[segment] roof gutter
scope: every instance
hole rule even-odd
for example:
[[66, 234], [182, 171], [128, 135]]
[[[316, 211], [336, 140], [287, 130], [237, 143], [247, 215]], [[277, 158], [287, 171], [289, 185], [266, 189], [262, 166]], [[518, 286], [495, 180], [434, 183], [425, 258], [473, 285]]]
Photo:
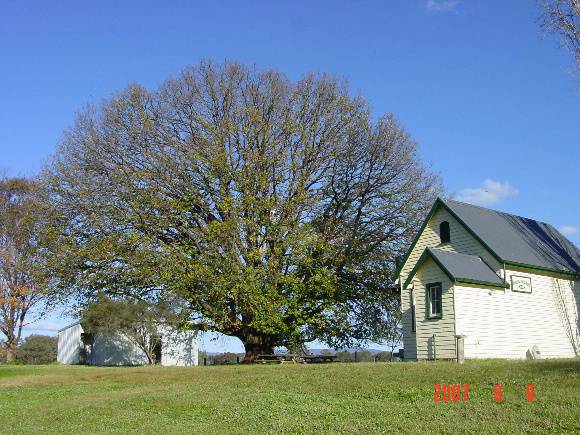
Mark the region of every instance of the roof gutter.
[[504, 267], [509, 266], [522, 268], [535, 270], [565, 275], [580, 279], [580, 274], [578, 273], [556, 269], [547, 268], [539, 266], [522, 263], [515, 262], [511, 261], [504, 261]]

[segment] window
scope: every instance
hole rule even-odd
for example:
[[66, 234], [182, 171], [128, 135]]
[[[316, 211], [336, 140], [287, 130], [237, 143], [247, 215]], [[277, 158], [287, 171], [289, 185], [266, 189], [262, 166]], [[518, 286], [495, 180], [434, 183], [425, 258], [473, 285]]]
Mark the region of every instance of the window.
[[439, 228], [440, 234], [440, 239], [441, 243], [446, 243], [450, 242], [450, 229], [449, 222], [445, 221], [442, 221]]
[[416, 324], [415, 303], [414, 299], [413, 290], [410, 291], [410, 296], [411, 312], [412, 332], [416, 332]]
[[427, 305], [427, 310], [428, 318], [442, 318], [442, 287], [441, 283], [427, 284], [427, 293], [426, 297]]

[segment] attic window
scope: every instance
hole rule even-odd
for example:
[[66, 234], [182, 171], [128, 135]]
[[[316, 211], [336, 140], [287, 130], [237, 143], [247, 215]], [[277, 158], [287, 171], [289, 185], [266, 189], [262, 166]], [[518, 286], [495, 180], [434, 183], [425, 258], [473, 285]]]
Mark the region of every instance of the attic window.
[[450, 229], [449, 222], [446, 221], [442, 221], [439, 228], [440, 235], [440, 239], [441, 243], [446, 243], [450, 242]]

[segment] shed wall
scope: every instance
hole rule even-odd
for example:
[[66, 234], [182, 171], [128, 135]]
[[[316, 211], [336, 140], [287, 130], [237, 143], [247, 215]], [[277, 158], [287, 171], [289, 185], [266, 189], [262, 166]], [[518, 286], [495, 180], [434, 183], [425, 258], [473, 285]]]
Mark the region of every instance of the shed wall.
[[[122, 365], [143, 365], [149, 363], [145, 353], [136, 346], [126, 337], [120, 334], [96, 333], [88, 358], [88, 364], [109, 366]], [[198, 364], [197, 331], [178, 331], [168, 328], [161, 328], [160, 333], [162, 337], [162, 353], [161, 364], [165, 366], [193, 366]], [[58, 337], [58, 352], [57, 360], [64, 364], [79, 364], [79, 357], [81, 346], [81, 333], [85, 331], [80, 324], [75, 324], [59, 332]]]
[[114, 366], [119, 365], [143, 365], [148, 364], [148, 360], [144, 352], [137, 347], [127, 338], [120, 334], [113, 334], [99, 333], [95, 335], [94, 341], [88, 362], [91, 365]]
[[166, 328], [162, 334], [162, 359], [161, 364], [165, 366], [194, 366], [198, 365], [198, 352], [197, 331], [173, 331]]
[[63, 364], [78, 364], [79, 362], [81, 338], [82, 328], [80, 324], [75, 324], [58, 332], [58, 340], [57, 361]]

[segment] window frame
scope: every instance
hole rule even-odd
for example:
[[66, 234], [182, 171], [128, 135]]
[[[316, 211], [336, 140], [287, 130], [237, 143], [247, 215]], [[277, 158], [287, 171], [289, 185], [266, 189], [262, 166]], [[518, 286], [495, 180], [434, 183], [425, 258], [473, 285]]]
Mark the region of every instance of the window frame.
[[[441, 282], [436, 282], [434, 283], [430, 283], [426, 285], [426, 297], [425, 295], [426, 303], [426, 319], [441, 319], [443, 316], [443, 288]], [[438, 306], [440, 312], [436, 314], [432, 314], [431, 309], [432, 306], [431, 291], [432, 288], [439, 288], [440, 296]]]
[[[448, 221], [442, 221], [439, 225], [439, 232], [440, 242], [441, 244], [450, 243], [451, 239], [450, 229], [450, 225]], [[442, 228], [446, 227], [446, 240], [444, 240]]]

